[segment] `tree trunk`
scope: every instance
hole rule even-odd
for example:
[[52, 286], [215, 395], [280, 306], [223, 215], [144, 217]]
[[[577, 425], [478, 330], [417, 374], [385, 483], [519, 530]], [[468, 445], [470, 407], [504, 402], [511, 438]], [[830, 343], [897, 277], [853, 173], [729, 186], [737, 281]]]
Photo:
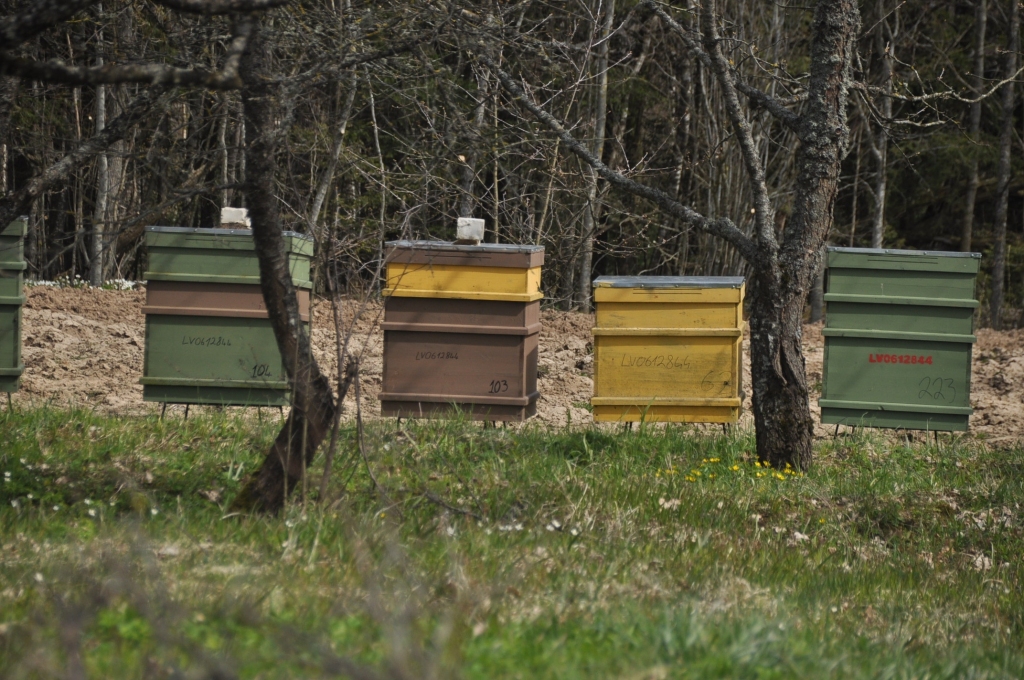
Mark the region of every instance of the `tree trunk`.
[[281, 87], [271, 82], [268, 50], [257, 22], [241, 61], [242, 97], [247, 140], [245, 194], [250, 213], [264, 301], [288, 377], [292, 395], [292, 408], [284, 426], [271, 446], [261, 466], [248, 480], [232, 506], [240, 510], [277, 512], [282, 509], [291, 490], [303, 480], [306, 470], [331, 427], [340, 398], [337, 406], [328, 379], [320, 370], [312, 354], [309, 336], [300, 318], [296, 292], [289, 269], [274, 182], [277, 169], [276, 149], [283, 133], [274, 122], [282, 118], [279, 114]]
[[[1011, 174], [1011, 151], [1013, 128], [1014, 94], [1015, 83], [1011, 82], [1004, 85], [1002, 91], [1002, 116], [997, 181], [997, 201], [993, 239], [992, 288], [990, 300], [990, 316], [992, 328], [999, 330], [1002, 328], [1002, 311], [1004, 295], [1006, 260], [1006, 235], [1009, 193]], [[1010, 0], [1011, 7], [1005, 77], [1010, 79], [1017, 70], [1017, 54], [1019, 47], [1019, 0]]]
[[[89, 281], [91, 286], [98, 287], [103, 285], [104, 263], [103, 235], [106, 220], [109, 191], [109, 169], [106, 151], [100, 153], [97, 159], [96, 182], [96, 196], [92, 224], [92, 239], [90, 253], [90, 262]], [[105, 129], [106, 116], [106, 86], [101, 84], [96, 87], [95, 102], [95, 131], [98, 136]], [[99, 58], [98, 64], [103, 65], [103, 59]], [[99, 37], [102, 43], [102, 32]]]
[[846, 111], [852, 76], [851, 65], [861, 21], [856, 0], [822, 0], [816, 5], [812, 28], [811, 69], [808, 87], [810, 105], [802, 118], [803, 140], [796, 153], [797, 180], [792, 213], [786, 227], [777, 264], [772, 266], [761, 241], [750, 279], [751, 309], [751, 365], [754, 413], [758, 457], [779, 469], [788, 465], [801, 470], [808, 469], [813, 457], [813, 427], [802, 347], [802, 311], [808, 288], [822, 265], [825, 242], [832, 224], [841, 166], [849, 146], [849, 130]]
[[486, 79], [481, 75], [477, 76], [477, 91], [479, 98], [478, 104], [474, 111], [473, 121], [469, 138], [471, 148], [464, 158], [461, 181], [460, 180], [461, 198], [459, 213], [459, 217], [471, 217], [476, 204], [473, 187], [475, 181], [478, 156], [478, 144], [486, 110], [487, 88]]
[[[594, 138], [592, 152], [594, 156], [600, 159], [603, 155], [607, 115], [608, 63], [609, 42], [614, 20], [615, 0], [598, 0], [599, 5], [604, 2], [604, 21], [600, 32], [596, 63], [595, 65], [598, 81], [594, 107]], [[591, 168], [588, 173], [588, 184], [587, 203], [584, 209], [583, 222], [582, 247], [578, 285], [578, 297], [581, 311], [589, 311], [591, 304], [591, 286], [594, 244], [597, 218], [597, 188], [599, 176], [595, 170]]]
[[[882, 124], [873, 149], [877, 164], [877, 171], [875, 189], [875, 212], [872, 227], [872, 248], [881, 248], [884, 242], [885, 210], [887, 191], [887, 166], [888, 132], [887, 128], [892, 118], [892, 70], [894, 45], [887, 38], [892, 38], [892, 32], [887, 30], [889, 21], [881, 19], [875, 44], [882, 63], [881, 83], [884, 93], [880, 98], [879, 110], [883, 118]], [[886, 13], [883, 1], [878, 1], [878, 12], [880, 17], [885, 17]]]
[[821, 321], [824, 314], [824, 266], [820, 266], [814, 281], [810, 293], [810, 315], [809, 322], [813, 324]]
[[[960, 252], [971, 252], [974, 216], [977, 192], [980, 183], [978, 159], [972, 148], [971, 170], [967, 188], [960, 246]], [[984, 86], [985, 48], [987, 13], [987, 0], [979, 0], [976, 11], [975, 60], [972, 84], [974, 97], [980, 97]], [[982, 102], [978, 100], [970, 105], [969, 133], [972, 144], [978, 145], [982, 110]]]

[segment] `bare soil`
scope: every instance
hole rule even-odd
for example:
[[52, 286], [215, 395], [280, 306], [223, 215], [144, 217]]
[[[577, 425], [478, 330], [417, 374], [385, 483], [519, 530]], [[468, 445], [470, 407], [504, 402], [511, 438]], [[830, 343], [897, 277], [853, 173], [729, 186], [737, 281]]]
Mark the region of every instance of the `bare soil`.
[[[109, 413], [138, 414], [156, 411], [157, 406], [142, 401], [141, 377], [144, 339], [143, 290], [118, 291], [43, 287], [29, 287], [24, 311], [23, 346], [25, 371], [15, 404], [79, 405]], [[590, 421], [587, 407], [592, 391], [592, 315], [545, 310], [540, 340], [538, 421], [555, 426]], [[1003, 446], [1024, 438], [1024, 330], [996, 331], [981, 328], [974, 352], [971, 433]], [[339, 313], [343, 328], [354, 328], [349, 347], [361, 358], [361, 402], [364, 416], [379, 417], [378, 395], [382, 380], [382, 334], [378, 329], [381, 306], [345, 300]], [[321, 299], [314, 308], [313, 345], [319, 363], [333, 378], [337, 372], [337, 354], [332, 309]], [[804, 345], [808, 377], [812, 390], [811, 409], [817, 418], [817, 391], [822, 375], [823, 343], [820, 324], [804, 326]], [[355, 414], [355, 393], [346, 398], [346, 414]], [[750, 424], [748, 386], [743, 424]], [[744, 363], [744, 385], [750, 386], [749, 361]], [[818, 425], [817, 435], [830, 436], [833, 430]]]

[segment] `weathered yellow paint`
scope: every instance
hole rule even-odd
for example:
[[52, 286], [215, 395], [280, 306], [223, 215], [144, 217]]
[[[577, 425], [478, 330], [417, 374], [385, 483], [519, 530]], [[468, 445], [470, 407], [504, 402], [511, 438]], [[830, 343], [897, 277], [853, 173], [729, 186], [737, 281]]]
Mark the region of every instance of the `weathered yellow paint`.
[[593, 406], [593, 417], [596, 422], [675, 422], [698, 423], [736, 423], [740, 414], [740, 407], [714, 406], [710, 407], [696, 406], [664, 406], [655, 404], [650, 406], [625, 405]]
[[737, 303], [741, 301], [744, 295], [744, 287], [734, 288], [626, 288], [594, 287], [595, 302], [657, 303], [696, 303], [700, 304], [719, 303]]
[[453, 265], [389, 263], [387, 267], [387, 287], [384, 292], [384, 296], [446, 298], [529, 302], [543, 298], [543, 294], [540, 290], [541, 267], [525, 268], [493, 267]]
[[596, 325], [594, 329], [594, 396], [592, 400], [594, 419], [599, 422], [690, 422], [735, 423], [740, 416], [742, 400], [742, 315], [743, 285], [698, 287], [690, 280], [679, 278], [679, 288], [640, 288], [644, 277], [635, 277], [639, 287], [601, 287], [602, 279], [595, 283]]
[[616, 328], [630, 328], [697, 329], [738, 327], [737, 320], [738, 301], [722, 302], [679, 302], [671, 299], [661, 303], [643, 302], [620, 302], [616, 301], [602, 302], [598, 297], [596, 309], [596, 319], [597, 327], [605, 329]]

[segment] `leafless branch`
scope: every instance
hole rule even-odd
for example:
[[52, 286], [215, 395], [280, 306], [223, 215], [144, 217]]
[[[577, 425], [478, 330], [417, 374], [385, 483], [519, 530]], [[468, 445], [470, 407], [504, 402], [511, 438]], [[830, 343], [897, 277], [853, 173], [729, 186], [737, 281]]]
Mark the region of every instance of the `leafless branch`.
[[[738, 81], [733, 77], [734, 87], [752, 102], [764, 108], [789, 128], [800, 135], [802, 130], [800, 116], [786, 108], [783, 102], [752, 86]], [[688, 31], [666, 12], [662, 6], [654, 0], [644, 0], [644, 4], [651, 9], [680, 37], [687, 49], [709, 69], [714, 69], [711, 56], [706, 50], [701, 48], [700, 42]]]
[[81, 10], [93, 5], [98, 0], [41, 0], [0, 25], [0, 50], [9, 50], [30, 39], [36, 35], [56, 24], [66, 20]]
[[200, 86], [217, 90], [236, 89], [241, 86], [238, 70], [239, 61], [247, 43], [252, 27], [252, 20], [247, 17], [237, 21], [222, 71], [215, 71], [207, 69], [178, 68], [160, 64], [105, 65], [93, 67], [69, 66], [57, 59], [43, 62], [11, 55], [0, 51], [0, 75], [14, 76], [46, 82], [76, 85], [130, 83], [170, 86]]
[[756, 254], [754, 243], [728, 218], [710, 219], [677, 201], [664, 192], [631, 179], [609, 168], [579, 141], [553, 116], [535, 103], [532, 99], [512, 77], [481, 51], [476, 53], [477, 58], [495, 73], [507, 93], [530, 111], [537, 119], [549, 127], [570, 150], [590, 166], [604, 179], [618, 188], [650, 200], [667, 213], [678, 218], [687, 224], [721, 238], [733, 245], [745, 259], [752, 259]]
[[737, 95], [735, 75], [722, 52], [717, 31], [714, 0], [706, 0], [701, 13], [701, 24], [704, 35], [704, 47], [712, 62], [712, 68], [723, 90], [725, 107], [740, 147], [754, 197], [754, 208], [756, 217], [757, 237], [760, 246], [767, 248], [770, 260], [776, 256], [778, 245], [774, 229], [774, 212], [767, 191], [764, 168], [753, 138], [750, 125], [742, 109]]
[[292, 0], [152, 0], [157, 4], [179, 11], [210, 16], [236, 13], [260, 11], [282, 6], [288, 4]]

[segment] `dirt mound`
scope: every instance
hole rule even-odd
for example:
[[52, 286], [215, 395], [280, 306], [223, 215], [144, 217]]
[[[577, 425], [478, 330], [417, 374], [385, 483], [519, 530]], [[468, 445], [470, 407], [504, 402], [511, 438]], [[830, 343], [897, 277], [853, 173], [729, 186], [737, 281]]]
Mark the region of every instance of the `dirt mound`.
[[[120, 291], [34, 287], [27, 290], [23, 329], [25, 373], [15, 402], [77, 404], [116, 414], [152, 412], [157, 406], [143, 402], [138, 378], [142, 375], [144, 320], [141, 310], [145, 296], [144, 290]], [[540, 336], [538, 420], [553, 426], [590, 421], [587, 406], [593, 390], [592, 315], [548, 310], [542, 312], [543, 329]], [[1024, 436], [1024, 330], [997, 332], [982, 328], [974, 351], [971, 430], [995, 443], [1006, 444]], [[361, 390], [363, 415], [379, 418], [378, 394], [381, 388], [383, 338], [378, 326], [383, 312], [379, 304], [345, 300], [338, 313], [344, 331], [352, 330], [348, 348], [360, 357], [362, 376]], [[337, 350], [332, 308], [327, 301], [317, 300], [313, 310], [313, 342], [316, 359], [332, 380], [337, 378]], [[819, 416], [817, 404], [822, 376], [823, 342], [820, 325], [805, 325], [803, 341], [813, 416]], [[751, 424], [749, 360], [744, 361], [745, 414], [742, 423]], [[345, 399], [348, 417], [356, 412], [354, 391]], [[832, 428], [817, 426], [818, 436], [831, 436]]]

